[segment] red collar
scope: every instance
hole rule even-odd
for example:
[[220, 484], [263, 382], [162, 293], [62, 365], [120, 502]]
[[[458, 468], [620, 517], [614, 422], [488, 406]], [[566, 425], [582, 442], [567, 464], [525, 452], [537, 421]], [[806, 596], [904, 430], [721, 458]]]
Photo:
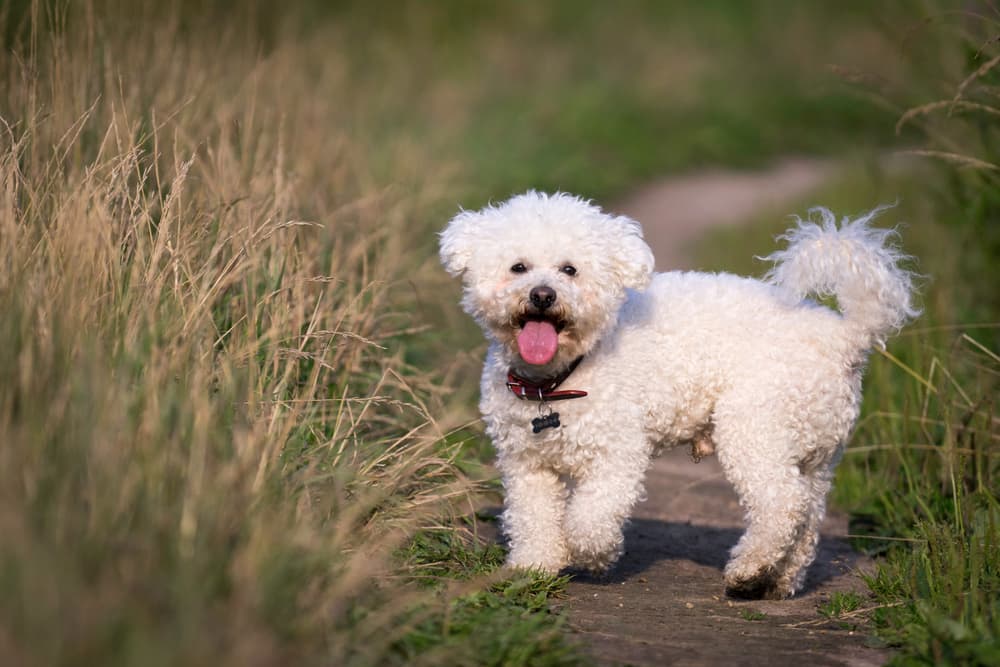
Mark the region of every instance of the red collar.
[[508, 370], [507, 387], [514, 395], [523, 400], [542, 401], [552, 401], [586, 397], [588, 392], [580, 390], [564, 390], [556, 391], [557, 387], [565, 381], [583, 359], [582, 355], [574, 360], [567, 369], [555, 377], [537, 383], [516, 375], [512, 370]]

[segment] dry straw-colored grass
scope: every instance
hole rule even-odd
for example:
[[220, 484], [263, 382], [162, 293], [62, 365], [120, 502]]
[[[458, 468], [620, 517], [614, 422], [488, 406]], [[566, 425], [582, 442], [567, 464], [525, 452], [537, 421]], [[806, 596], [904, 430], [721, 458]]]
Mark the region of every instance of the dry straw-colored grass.
[[446, 409], [435, 383], [405, 363], [395, 339], [412, 325], [389, 306], [395, 286], [415, 267], [406, 254], [410, 216], [441, 186], [427, 178], [405, 194], [380, 186], [364, 153], [343, 130], [346, 71], [315, 40], [287, 41], [263, 55], [236, 21], [190, 26], [180, 12], [141, 3], [136, 21], [101, 20], [90, 2], [54, 13], [35, 2], [29, 10], [34, 24], [0, 66], [0, 483], [0, 661], [6, 664], [268, 664], [278, 662], [380, 662], [423, 595], [392, 579], [392, 552], [416, 527], [465, 508], [472, 485], [455, 467], [455, 449], [442, 443], [468, 415]]
[[[898, 136], [909, 125], [916, 125], [926, 138], [928, 147], [905, 152], [915, 155], [939, 159], [957, 166], [985, 172], [989, 176], [1000, 170], [1000, 165], [990, 159], [988, 146], [991, 127], [995, 128], [1000, 109], [997, 103], [998, 91], [995, 74], [1000, 63], [1000, 54], [991, 54], [996, 45], [995, 29], [998, 24], [994, 8], [993, 12], [982, 15], [967, 10], [961, 15], [970, 24], [968, 28], [972, 33], [961, 38], [970, 43], [981, 33], [989, 36], [976, 52], [972, 60], [976, 68], [964, 75], [961, 81], [947, 90], [948, 97], [907, 108], [899, 116], [895, 129]], [[941, 66], [946, 81], [955, 76], [954, 67]], [[946, 17], [947, 13], [931, 16], [924, 28]], [[964, 115], [963, 122], [957, 122], [953, 119], [960, 114]], [[961, 62], [957, 65], [963, 72], [967, 63]], [[995, 186], [996, 178], [989, 178], [988, 182]]]

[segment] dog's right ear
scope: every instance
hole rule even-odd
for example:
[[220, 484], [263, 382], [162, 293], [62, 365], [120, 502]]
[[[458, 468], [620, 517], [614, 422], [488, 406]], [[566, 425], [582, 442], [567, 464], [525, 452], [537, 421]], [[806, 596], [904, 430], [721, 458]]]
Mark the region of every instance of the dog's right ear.
[[441, 262], [447, 272], [453, 276], [460, 276], [469, 268], [474, 244], [474, 228], [479, 217], [478, 212], [462, 211], [451, 220], [448, 225], [440, 235], [440, 256]]

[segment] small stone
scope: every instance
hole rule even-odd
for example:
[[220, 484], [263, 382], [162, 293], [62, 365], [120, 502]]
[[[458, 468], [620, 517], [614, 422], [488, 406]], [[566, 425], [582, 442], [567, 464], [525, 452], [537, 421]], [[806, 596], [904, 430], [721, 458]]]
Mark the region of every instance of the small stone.
[[693, 609], [694, 607], [694, 605], [692, 603], [688, 602], [686, 604], [685, 602], [685, 607], [689, 609]]

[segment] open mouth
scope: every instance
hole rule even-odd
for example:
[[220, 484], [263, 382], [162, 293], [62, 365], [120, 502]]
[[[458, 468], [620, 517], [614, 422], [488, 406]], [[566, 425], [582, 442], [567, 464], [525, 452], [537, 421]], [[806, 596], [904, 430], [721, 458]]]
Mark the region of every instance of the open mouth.
[[557, 333], [561, 332], [566, 326], [566, 321], [561, 319], [541, 314], [536, 314], [526, 313], [517, 320], [518, 327], [522, 329], [530, 322], [546, 322], [552, 325]]
[[520, 355], [525, 362], [534, 365], [543, 365], [549, 363], [555, 356], [558, 350], [558, 336], [567, 323], [559, 318], [538, 314], [525, 314], [517, 321], [521, 329], [517, 336], [517, 344]]

